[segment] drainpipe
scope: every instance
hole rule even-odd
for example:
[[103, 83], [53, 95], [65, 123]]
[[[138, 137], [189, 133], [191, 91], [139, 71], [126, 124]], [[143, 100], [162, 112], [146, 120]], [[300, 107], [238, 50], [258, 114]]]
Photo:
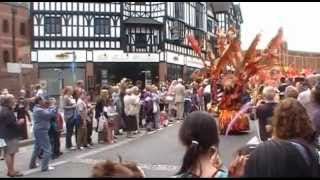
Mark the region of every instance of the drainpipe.
[[13, 62], [16, 62], [16, 43], [15, 41], [16, 35], [15, 25], [16, 21], [15, 23], [15, 18], [17, 11], [16, 7], [13, 6], [11, 9], [12, 11], [12, 52]]

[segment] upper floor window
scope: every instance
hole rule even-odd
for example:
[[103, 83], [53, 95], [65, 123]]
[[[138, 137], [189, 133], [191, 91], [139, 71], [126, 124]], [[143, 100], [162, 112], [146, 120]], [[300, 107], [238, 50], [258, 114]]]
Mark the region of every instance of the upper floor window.
[[181, 24], [180, 26], [178, 21], [174, 21], [170, 30], [171, 34], [171, 39], [176, 41], [181, 40], [183, 29], [180, 28], [182, 28]]
[[207, 31], [209, 32], [213, 32], [214, 31], [213, 28], [213, 24], [212, 20], [209, 20], [208, 18], [207, 23]]
[[97, 34], [110, 34], [111, 23], [110, 19], [106, 18], [95, 18], [94, 23], [94, 33]]
[[204, 6], [200, 3], [198, 3], [200, 2], [196, 3], [196, 27], [199, 28], [203, 28], [204, 12]]
[[20, 23], [20, 35], [26, 36], [24, 35], [26, 35], [26, 24], [24, 23]]
[[135, 47], [138, 48], [146, 48], [147, 44], [146, 34], [140, 33], [139, 34], [135, 34]]
[[136, 5], [146, 5], [146, 2], [140, 1], [138, 1], [133, 3]]
[[62, 25], [61, 18], [62, 17], [45, 17], [44, 20], [44, 30], [46, 34], [61, 34]]
[[8, 33], [9, 31], [9, 24], [8, 20], [3, 20], [2, 28], [4, 33]]
[[8, 63], [10, 60], [9, 61], [10, 58], [9, 53], [6, 49], [4, 52], [3, 50], [3, 59], [4, 63]]
[[175, 2], [175, 17], [182, 20], [184, 19], [184, 2]]

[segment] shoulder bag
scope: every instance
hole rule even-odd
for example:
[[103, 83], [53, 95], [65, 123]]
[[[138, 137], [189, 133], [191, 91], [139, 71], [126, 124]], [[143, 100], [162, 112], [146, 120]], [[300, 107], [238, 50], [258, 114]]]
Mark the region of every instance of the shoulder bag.
[[4, 139], [0, 138], [0, 148], [3, 148], [7, 146], [7, 145]]

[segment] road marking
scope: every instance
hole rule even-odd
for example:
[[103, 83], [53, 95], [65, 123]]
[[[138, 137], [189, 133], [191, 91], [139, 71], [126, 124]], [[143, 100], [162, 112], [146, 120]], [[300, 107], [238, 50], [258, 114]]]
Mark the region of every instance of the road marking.
[[255, 145], [260, 144], [260, 141], [257, 136], [255, 136], [251, 138], [247, 143], [249, 146], [249, 144], [252, 145], [250, 144]]
[[[28, 170], [22, 173], [25, 175], [27, 175], [38, 172], [41, 172], [40, 166], [39, 168]], [[69, 161], [61, 161], [54, 163], [48, 165], [55, 167], [63, 164], [65, 164]]]
[[135, 138], [131, 139], [127, 139], [116, 143], [109, 146], [104, 147], [100, 148], [97, 150], [91, 151], [87, 153], [85, 153], [76, 157], [77, 158], [84, 158], [88, 156], [94, 155], [95, 154], [100, 153], [104, 151], [112, 149], [117, 147], [128, 143], [138, 139], [139, 138], [144, 136], [143, 134], [142, 136], [138, 136]]
[[146, 170], [161, 171], [169, 171], [176, 172], [178, 171], [180, 167], [175, 165], [171, 165], [159, 164], [151, 164], [137, 163], [139, 167]]
[[[79, 159], [99, 153], [113, 148], [126, 144], [139, 138], [143, 136], [144, 135], [138, 137], [134, 139], [128, 139], [106, 147], [99, 148], [98, 150], [92, 151], [89, 152], [75, 157], [72, 157], [63, 161], [59, 161], [55, 163], [49, 165], [53, 166], [57, 166], [70, 162], [74, 161], [74, 159]], [[35, 168], [37, 169], [33, 169], [23, 172], [24, 175], [28, 175], [34, 173], [39, 172], [42, 170], [39, 168]]]
[[[157, 132], [158, 131], [153, 131], [145, 134], [142, 134], [132, 139], [126, 139], [124, 140], [108, 146], [99, 148], [96, 150], [91, 151], [77, 156], [75, 157], [71, 157], [65, 160], [56, 162], [49, 165], [56, 167], [54, 166], [57, 166], [71, 162], [82, 162], [82, 160], [83, 159], [89, 156], [91, 156], [105, 151], [118, 147], [122, 145], [127, 144], [131, 142], [139, 139], [147, 135], [153, 134]], [[35, 169], [28, 170], [23, 172], [24, 175], [28, 175], [33, 174], [31, 173], [41, 172], [41, 168], [37, 168]], [[154, 168], [153, 166], [157, 167], [158, 165], [152, 165], [152, 167], [150, 165], [145, 167], [148, 167], [144, 169], [150, 168]], [[163, 167], [161, 165], [160, 168], [158, 167], [158, 169], [163, 169]], [[85, 162], [89, 160], [84, 160], [83, 162]], [[174, 124], [170, 125], [173, 126]], [[143, 164], [142, 165], [143, 167]]]
[[[139, 167], [145, 170], [162, 171], [169, 171], [176, 172], [178, 171], [180, 167], [176, 165], [160, 164], [151, 164], [141, 163], [137, 163]], [[71, 162], [76, 163], [81, 163], [90, 165], [94, 165], [100, 162], [104, 162], [106, 160], [89, 159], [79, 159]]]
[[150, 131], [152, 132], [148, 132], [147, 135], [150, 135], [156, 133], [156, 131]]

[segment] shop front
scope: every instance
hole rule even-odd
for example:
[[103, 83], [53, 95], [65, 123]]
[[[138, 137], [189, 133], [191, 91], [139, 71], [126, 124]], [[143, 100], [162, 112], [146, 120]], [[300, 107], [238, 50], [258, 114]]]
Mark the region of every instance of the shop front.
[[[126, 78], [130, 79], [133, 83], [137, 82], [139, 80], [143, 82], [145, 82], [146, 78], [151, 80], [153, 84], [154, 82], [156, 85], [159, 81], [159, 70], [158, 63], [153, 63], [131, 62], [105, 62], [103, 63], [94, 63], [94, 74], [96, 79], [95, 80], [96, 86], [113, 85], [114, 85], [120, 82], [122, 78]], [[150, 72], [150, 76], [149, 74], [148, 72]]]
[[77, 63], [76, 73], [73, 73], [73, 71], [70, 63], [39, 63], [38, 65], [39, 81], [43, 86], [44, 90], [46, 91], [48, 95], [54, 96], [58, 96], [60, 92], [60, 89], [64, 88], [66, 86], [74, 86], [77, 80], [85, 80], [85, 73], [86, 75], [85, 68], [85, 63]]

